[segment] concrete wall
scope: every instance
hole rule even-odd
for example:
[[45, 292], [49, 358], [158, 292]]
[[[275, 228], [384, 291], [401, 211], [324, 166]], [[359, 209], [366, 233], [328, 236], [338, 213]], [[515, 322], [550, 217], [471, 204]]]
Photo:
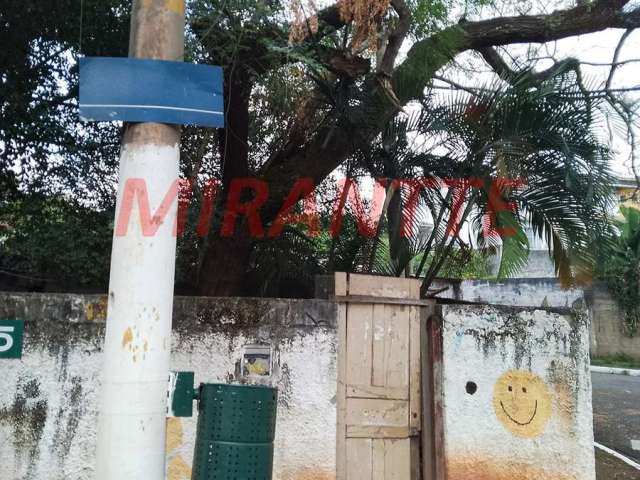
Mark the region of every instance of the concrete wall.
[[587, 293], [586, 297], [592, 319], [591, 346], [592, 356], [603, 356], [623, 353], [640, 361], [640, 334], [633, 337], [626, 335], [623, 329], [622, 316], [617, 303], [609, 293], [605, 284], [597, 282]]
[[549, 278], [519, 278], [515, 279], [493, 280], [437, 281], [432, 288], [450, 287], [438, 295], [439, 298], [467, 302], [498, 305], [553, 308], [569, 308], [584, 300], [588, 306], [591, 319], [591, 354], [596, 357], [623, 353], [640, 361], [640, 334], [632, 338], [626, 335], [622, 327], [622, 316], [616, 302], [608, 292], [606, 284], [597, 282], [587, 289], [578, 288], [562, 289], [557, 279]]
[[595, 480], [589, 360], [588, 323], [586, 314], [557, 313], [542, 310], [450, 305], [442, 307], [443, 327], [443, 367], [445, 448], [448, 480]]
[[[564, 314], [540, 311], [465, 306], [442, 306], [444, 322], [444, 412], [446, 451], [450, 469], [450, 479], [513, 480], [593, 480], [592, 470], [590, 388], [588, 374], [588, 339], [586, 323]], [[280, 391], [275, 464], [276, 480], [335, 480], [336, 390], [336, 305], [330, 301], [314, 300], [176, 298], [175, 302], [172, 365], [175, 370], [195, 370], [196, 382], [226, 382], [238, 378], [238, 364], [245, 345], [267, 342], [272, 345], [275, 359], [274, 380]], [[106, 304], [101, 296], [0, 293], [0, 318], [22, 318], [27, 321], [24, 356], [21, 360], [0, 360], [0, 455], [3, 480], [80, 480], [93, 479], [96, 414], [100, 386], [101, 350]], [[525, 376], [532, 391], [548, 392], [551, 408], [541, 433], [523, 439], [506, 428], [493, 411], [493, 390], [501, 375], [514, 369], [537, 374], [544, 384]], [[172, 419], [168, 421], [168, 479], [189, 480], [197, 418]], [[473, 395], [466, 392], [468, 382], [475, 382], [477, 390]], [[484, 477], [474, 473], [486, 469]]]
[[[277, 480], [327, 480], [335, 477], [335, 429], [336, 357], [335, 304], [317, 300], [285, 300], [182, 298], [175, 300], [172, 369], [195, 371], [196, 382], [226, 382], [236, 377], [237, 365], [245, 345], [266, 342], [273, 346], [275, 360], [274, 379], [280, 391], [277, 428], [275, 470]], [[106, 308], [105, 298], [98, 296], [0, 293], [0, 318], [21, 318], [26, 320], [25, 350], [22, 360], [0, 360], [0, 455], [3, 480], [81, 480], [93, 478], [96, 416], [100, 386], [101, 348]], [[197, 418], [170, 419], [168, 426], [168, 478], [172, 480], [189, 480]]]
[[541, 249], [534, 249], [530, 250], [526, 266], [518, 273], [518, 277], [523, 278], [557, 278], [554, 262], [550, 256], [546, 246]]
[[441, 298], [452, 299], [460, 301], [479, 303], [490, 303], [494, 305], [522, 306], [533, 307], [557, 307], [570, 308], [576, 301], [584, 298], [584, 293], [582, 289], [562, 289], [557, 278], [518, 278], [516, 279], [494, 280], [438, 281], [432, 288], [440, 288], [448, 285], [449, 289], [437, 295]]

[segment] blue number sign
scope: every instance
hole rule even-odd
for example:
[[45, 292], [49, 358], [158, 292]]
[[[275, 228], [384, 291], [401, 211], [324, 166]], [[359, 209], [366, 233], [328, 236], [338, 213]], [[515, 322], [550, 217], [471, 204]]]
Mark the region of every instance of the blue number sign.
[[23, 339], [24, 333], [24, 320], [8, 320], [0, 319], [0, 359], [5, 358], [21, 358], [22, 354]]

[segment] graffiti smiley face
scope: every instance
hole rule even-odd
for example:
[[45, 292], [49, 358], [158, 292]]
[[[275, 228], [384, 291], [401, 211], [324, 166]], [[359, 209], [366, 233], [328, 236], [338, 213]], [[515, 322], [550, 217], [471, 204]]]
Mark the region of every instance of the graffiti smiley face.
[[542, 433], [551, 415], [552, 402], [547, 386], [539, 376], [525, 370], [510, 370], [502, 375], [497, 381], [494, 388], [493, 406], [498, 419], [506, 429], [516, 436], [523, 438], [534, 438]]

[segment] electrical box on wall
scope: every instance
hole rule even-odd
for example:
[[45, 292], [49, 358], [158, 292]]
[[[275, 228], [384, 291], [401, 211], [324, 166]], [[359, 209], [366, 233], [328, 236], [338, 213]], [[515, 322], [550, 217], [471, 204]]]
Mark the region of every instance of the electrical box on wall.
[[245, 377], [269, 377], [272, 373], [272, 360], [271, 347], [268, 345], [247, 345], [245, 347], [242, 362], [242, 375]]

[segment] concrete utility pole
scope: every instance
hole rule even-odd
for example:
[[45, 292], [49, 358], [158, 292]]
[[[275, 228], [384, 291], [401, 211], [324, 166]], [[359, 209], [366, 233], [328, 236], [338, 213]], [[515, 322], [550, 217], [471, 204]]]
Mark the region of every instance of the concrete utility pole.
[[[177, 199], [173, 202], [169, 212], [154, 236], [144, 236], [139, 219], [138, 203], [135, 198], [127, 235], [114, 237], [112, 252], [99, 424], [98, 431], [96, 480], [165, 480], [165, 464], [166, 394], [170, 355], [176, 240], [173, 230], [177, 212]], [[180, 127], [164, 124], [145, 123], [129, 125], [124, 133], [120, 161], [116, 222], [125, 197], [125, 185], [128, 179], [145, 179], [152, 213], [160, 204], [179, 174], [179, 157]], [[131, 20], [130, 57], [182, 61], [184, 54], [185, 0], [134, 0]]]

